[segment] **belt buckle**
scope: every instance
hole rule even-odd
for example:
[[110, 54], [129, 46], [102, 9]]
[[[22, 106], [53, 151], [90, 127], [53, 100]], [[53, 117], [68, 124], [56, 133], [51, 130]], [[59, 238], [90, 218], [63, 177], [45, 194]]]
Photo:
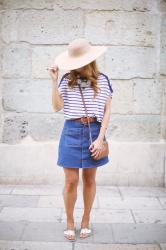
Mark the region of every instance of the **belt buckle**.
[[84, 117], [81, 117], [81, 121], [83, 124], [87, 124], [88, 122], [83, 121]]

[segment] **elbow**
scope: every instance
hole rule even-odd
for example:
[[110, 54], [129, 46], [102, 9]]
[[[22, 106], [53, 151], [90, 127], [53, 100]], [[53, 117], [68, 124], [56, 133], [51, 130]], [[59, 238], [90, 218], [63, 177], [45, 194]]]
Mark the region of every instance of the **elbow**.
[[63, 108], [63, 106], [59, 106], [61, 107], [53, 107], [54, 111], [57, 112], [61, 111]]

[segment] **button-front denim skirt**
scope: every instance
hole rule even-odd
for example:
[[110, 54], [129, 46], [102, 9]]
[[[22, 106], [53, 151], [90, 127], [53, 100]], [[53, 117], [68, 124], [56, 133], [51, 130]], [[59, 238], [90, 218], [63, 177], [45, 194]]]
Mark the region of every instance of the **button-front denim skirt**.
[[[84, 123], [73, 120], [65, 120], [61, 134], [58, 149], [58, 156], [57, 165], [58, 165], [65, 168], [92, 168], [101, 166], [109, 162], [109, 160], [108, 156], [103, 157], [102, 159], [96, 160], [93, 159], [90, 152], [89, 147], [91, 143], [89, 133], [89, 128], [88, 123]], [[101, 123], [97, 121], [93, 122], [91, 122], [90, 125], [92, 140], [93, 141], [97, 138], [100, 131]]]

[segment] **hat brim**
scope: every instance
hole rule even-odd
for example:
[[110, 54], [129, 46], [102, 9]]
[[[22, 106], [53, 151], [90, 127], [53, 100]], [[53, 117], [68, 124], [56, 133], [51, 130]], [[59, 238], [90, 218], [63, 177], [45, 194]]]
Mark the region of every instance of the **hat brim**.
[[67, 50], [63, 52], [59, 55], [56, 57], [54, 62], [58, 67], [60, 69], [68, 70], [72, 70], [80, 68], [88, 64], [96, 59], [101, 55], [107, 50], [107, 47], [105, 46], [92, 46], [89, 52], [81, 56], [77, 57], [74, 58], [69, 55]]

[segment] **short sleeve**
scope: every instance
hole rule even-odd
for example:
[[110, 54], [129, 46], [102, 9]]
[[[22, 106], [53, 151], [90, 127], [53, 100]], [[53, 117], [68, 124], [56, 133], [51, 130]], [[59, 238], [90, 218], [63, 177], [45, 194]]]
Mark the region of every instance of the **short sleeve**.
[[59, 83], [58, 86], [58, 90], [62, 97], [64, 97], [64, 95], [66, 91], [66, 78], [65, 78], [67, 74], [64, 74], [61, 78]]
[[112, 99], [113, 95], [113, 91], [114, 93], [112, 85], [112, 80], [107, 76], [106, 75], [107, 81], [107, 86], [106, 90], [107, 92], [107, 96], [110, 96]]

